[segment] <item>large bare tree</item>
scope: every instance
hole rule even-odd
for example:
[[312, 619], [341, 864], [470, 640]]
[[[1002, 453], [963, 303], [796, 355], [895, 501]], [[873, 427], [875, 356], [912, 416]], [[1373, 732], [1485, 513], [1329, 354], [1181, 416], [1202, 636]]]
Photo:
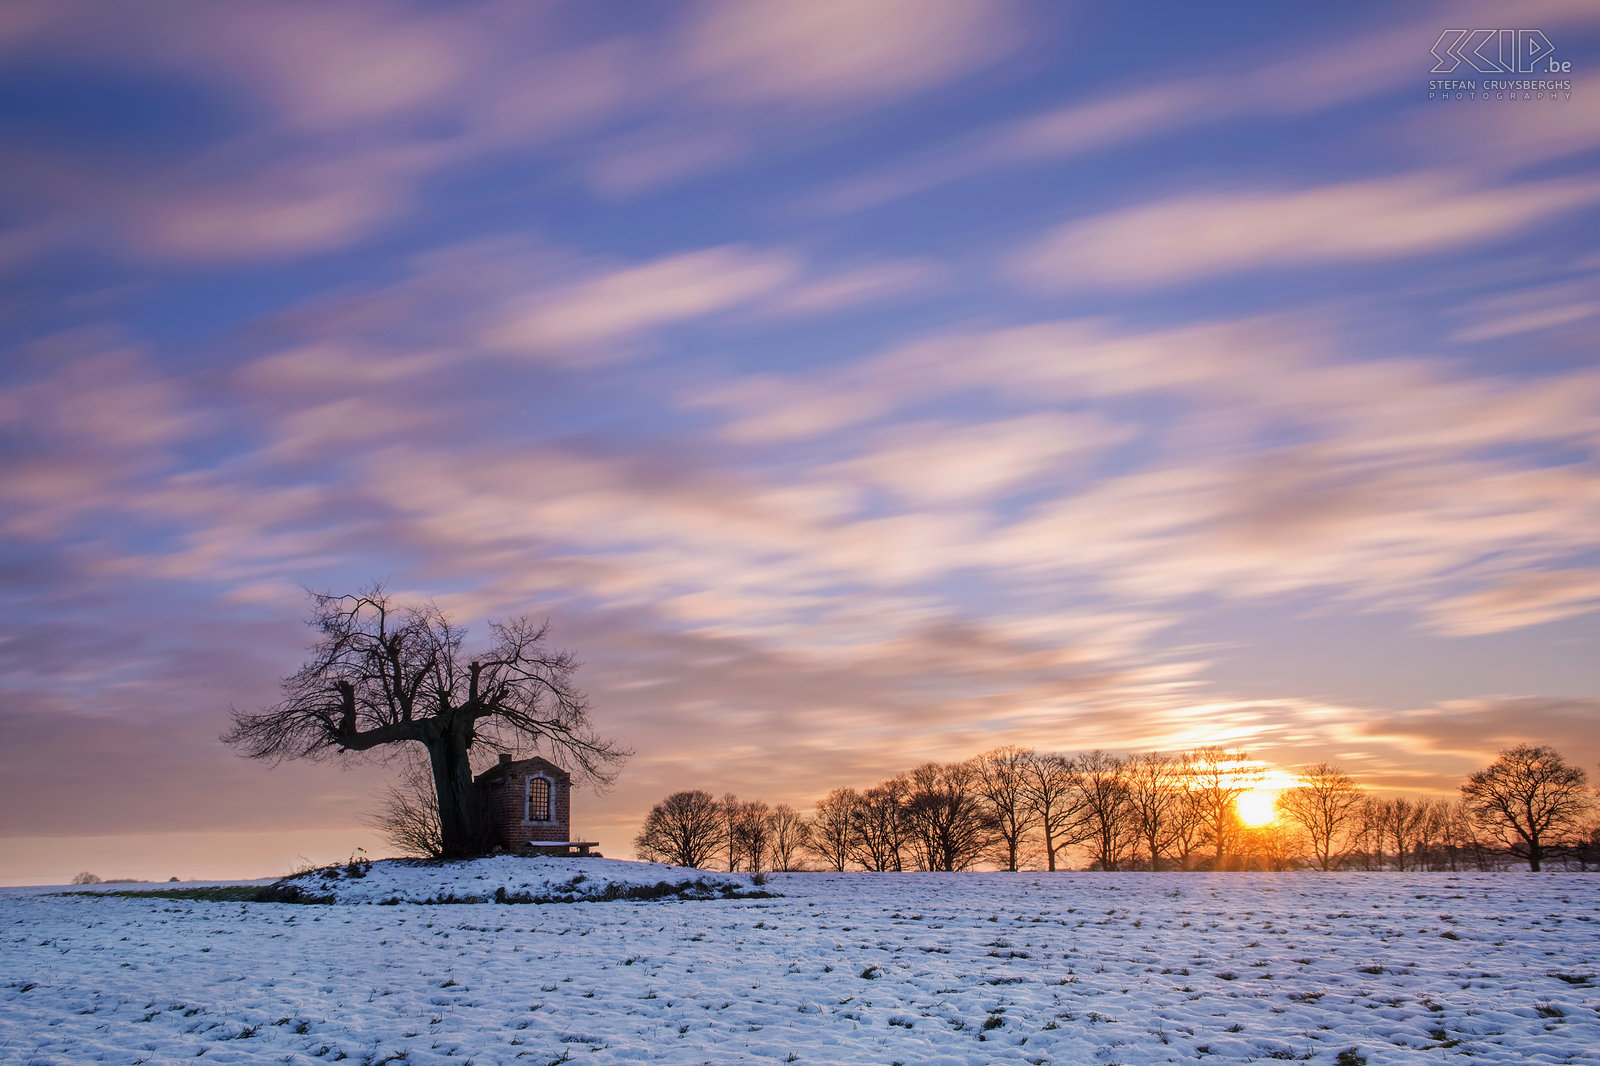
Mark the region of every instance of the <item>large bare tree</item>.
[[678, 866], [704, 868], [719, 854], [727, 835], [724, 808], [720, 801], [704, 790], [675, 792], [653, 806], [634, 842], [635, 851], [642, 859], [663, 861]]
[[851, 859], [867, 870], [877, 872], [903, 870], [908, 820], [906, 807], [910, 785], [905, 777], [895, 777], [884, 781], [860, 794], [852, 810], [851, 841]]
[[754, 873], [760, 873], [765, 869], [772, 840], [771, 806], [763, 800], [737, 801], [730, 817], [730, 834], [748, 869]]
[[1078, 755], [1076, 762], [1078, 787], [1084, 799], [1088, 825], [1087, 841], [1093, 866], [1105, 871], [1115, 871], [1137, 839], [1136, 813], [1130, 801], [1128, 760], [1109, 752], [1095, 750]]
[[840, 786], [816, 803], [808, 835], [810, 848], [825, 862], [827, 869], [843, 872], [854, 857], [855, 828], [863, 797], [854, 789]]
[[1305, 830], [1319, 869], [1326, 871], [1333, 869], [1341, 858], [1339, 844], [1358, 815], [1363, 793], [1353, 778], [1338, 767], [1325, 762], [1308, 767], [1299, 775], [1296, 786], [1281, 791], [1276, 800], [1277, 810]]
[[914, 852], [922, 869], [949, 872], [964, 870], [975, 864], [995, 842], [994, 826], [977, 785], [977, 772], [970, 761], [952, 763], [925, 763], [909, 772], [904, 814]]
[[1550, 747], [1523, 744], [1503, 751], [1493, 764], [1473, 774], [1461, 787], [1463, 799], [1477, 821], [1520, 857], [1527, 859], [1531, 871], [1539, 871], [1552, 837], [1576, 829], [1581, 816], [1588, 810], [1590, 800], [1583, 768], [1566, 764], [1560, 754]]
[[1413, 798], [1399, 796], [1373, 801], [1378, 832], [1392, 844], [1395, 857], [1394, 868], [1399, 871], [1425, 868], [1425, 844], [1436, 835], [1435, 822], [1438, 816], [1436, 803], [1424, 797]]
[[779, 803], [773, 807], [770, 816], [772, 866], [779, 871], [791, 871], [801, 868], [798, 864], [800, 857], [810, 840], [810, 827], [805, 818], [789, 804]]
[[1026, 765], [1026, 794], [1041, 830], [1048, 870], [1057, 871], [1058, 855], [1066, 848], [1082, 842], [1088, 836], [1088, 818], [1085, 800], [1078, 786], [1078, 772], [1074, 760], [1060, 752], [1033, 753]]
[[1185, 764], [1181, 758], [1163, 752], [1147, 752], [1130, 757], [1127, 764], [1127, 793], [1138, 835], [1148, 854], [1151, 871], [1161, 870], [1163, 856], [1174, 847], [1181, 829]]
[[453, 857], [478, 853], [488, 844], [487, 815], [472, 786], [471, 751], [480, 740], [507, 751], [536, 750], [564, 764], [580, 779], [607, 784], [629, 751], [592, 731], [589, 701], [572, 681], [579, 662], [568, 652], [547, 647], [548, 625], [523, 617], [489, 624], [490, 642], [478, 655], [465, 651], [466, 632], [432, 603], [398, 605], [378, 586], [356, 595], [314, 594], [312, 625], [320, 635], [307, 662], [282, 683], [282, 700], [256, 713], [231, 709], [233, 725], [221, 738], [248, 757], [275, 761], [377, 752], [410, 742], [421, 745], [428, 755], [439, 812], [441, 853]]
[[1008, 745], [983, 753], [973, 761], [979, 791], [988, 803], [988, 816], [996, 834], [996, 855], [1008, 871], [1018, 871], [1024, 846], [1037, 820], [1037, 812], [1028, 800], [1028, 769], [1036, 754], [1033, 750]]

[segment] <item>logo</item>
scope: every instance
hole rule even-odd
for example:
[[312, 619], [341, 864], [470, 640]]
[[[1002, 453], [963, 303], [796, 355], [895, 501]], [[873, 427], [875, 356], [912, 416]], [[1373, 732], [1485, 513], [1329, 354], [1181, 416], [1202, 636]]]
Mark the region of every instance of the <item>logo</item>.
[[1555, 47], [1543, 31], [1536, 29], [1445, 29], [1430, 51], [1436, 62], [1431, 73], [1444, 74], [1455, 72], [1464, 62], [1475, 72], [1485, 74], [1554, 73], [1571, 73], [1571, 62], [1552, 59]]

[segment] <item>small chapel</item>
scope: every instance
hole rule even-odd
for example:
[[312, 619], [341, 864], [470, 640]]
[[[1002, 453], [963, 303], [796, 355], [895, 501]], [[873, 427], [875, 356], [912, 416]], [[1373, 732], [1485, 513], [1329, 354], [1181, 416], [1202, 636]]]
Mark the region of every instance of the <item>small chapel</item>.
[[475, 778], [475, 785], [486, 802], [494, 844], [505, 851], [552, 854], [591, 855], [598, 842], [573, 840], [571, 831], [570, 774], [541, 756], [514, 761], [510, 754], [501, 753], [497, 764]]

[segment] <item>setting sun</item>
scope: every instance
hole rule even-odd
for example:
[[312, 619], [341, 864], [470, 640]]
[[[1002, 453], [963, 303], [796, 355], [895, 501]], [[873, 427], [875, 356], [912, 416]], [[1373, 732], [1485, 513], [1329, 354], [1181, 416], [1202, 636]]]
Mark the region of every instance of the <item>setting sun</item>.
[[1258, 827], [1270, 824], [1276, 820], [1275, 802], [1277, 797], [1277, 789], [1253, 789], [1238, 796], [1236, 800], [1236, 809], [1240, 819], [1247, 827]]

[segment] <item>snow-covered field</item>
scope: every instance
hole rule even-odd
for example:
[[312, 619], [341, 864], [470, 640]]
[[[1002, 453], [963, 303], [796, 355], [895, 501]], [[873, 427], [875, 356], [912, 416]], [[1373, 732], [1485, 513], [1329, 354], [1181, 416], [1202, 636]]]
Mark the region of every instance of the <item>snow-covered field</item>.
[[[1572, 874], [1127, 875], [1031, 874], [776, 875], [769, 886], [783, 898], [508, 904], [293, 906], [0, 889], [0, 1063], [260, 1062], [547, 1063], [1125, 1063], [1302, 1059], [1331, 1064], [1472, 1060], [1600, 1063], [1600, 876]], [[591, 884], [630, 864], [569, 858], [559, 885], [586, 869]]]

